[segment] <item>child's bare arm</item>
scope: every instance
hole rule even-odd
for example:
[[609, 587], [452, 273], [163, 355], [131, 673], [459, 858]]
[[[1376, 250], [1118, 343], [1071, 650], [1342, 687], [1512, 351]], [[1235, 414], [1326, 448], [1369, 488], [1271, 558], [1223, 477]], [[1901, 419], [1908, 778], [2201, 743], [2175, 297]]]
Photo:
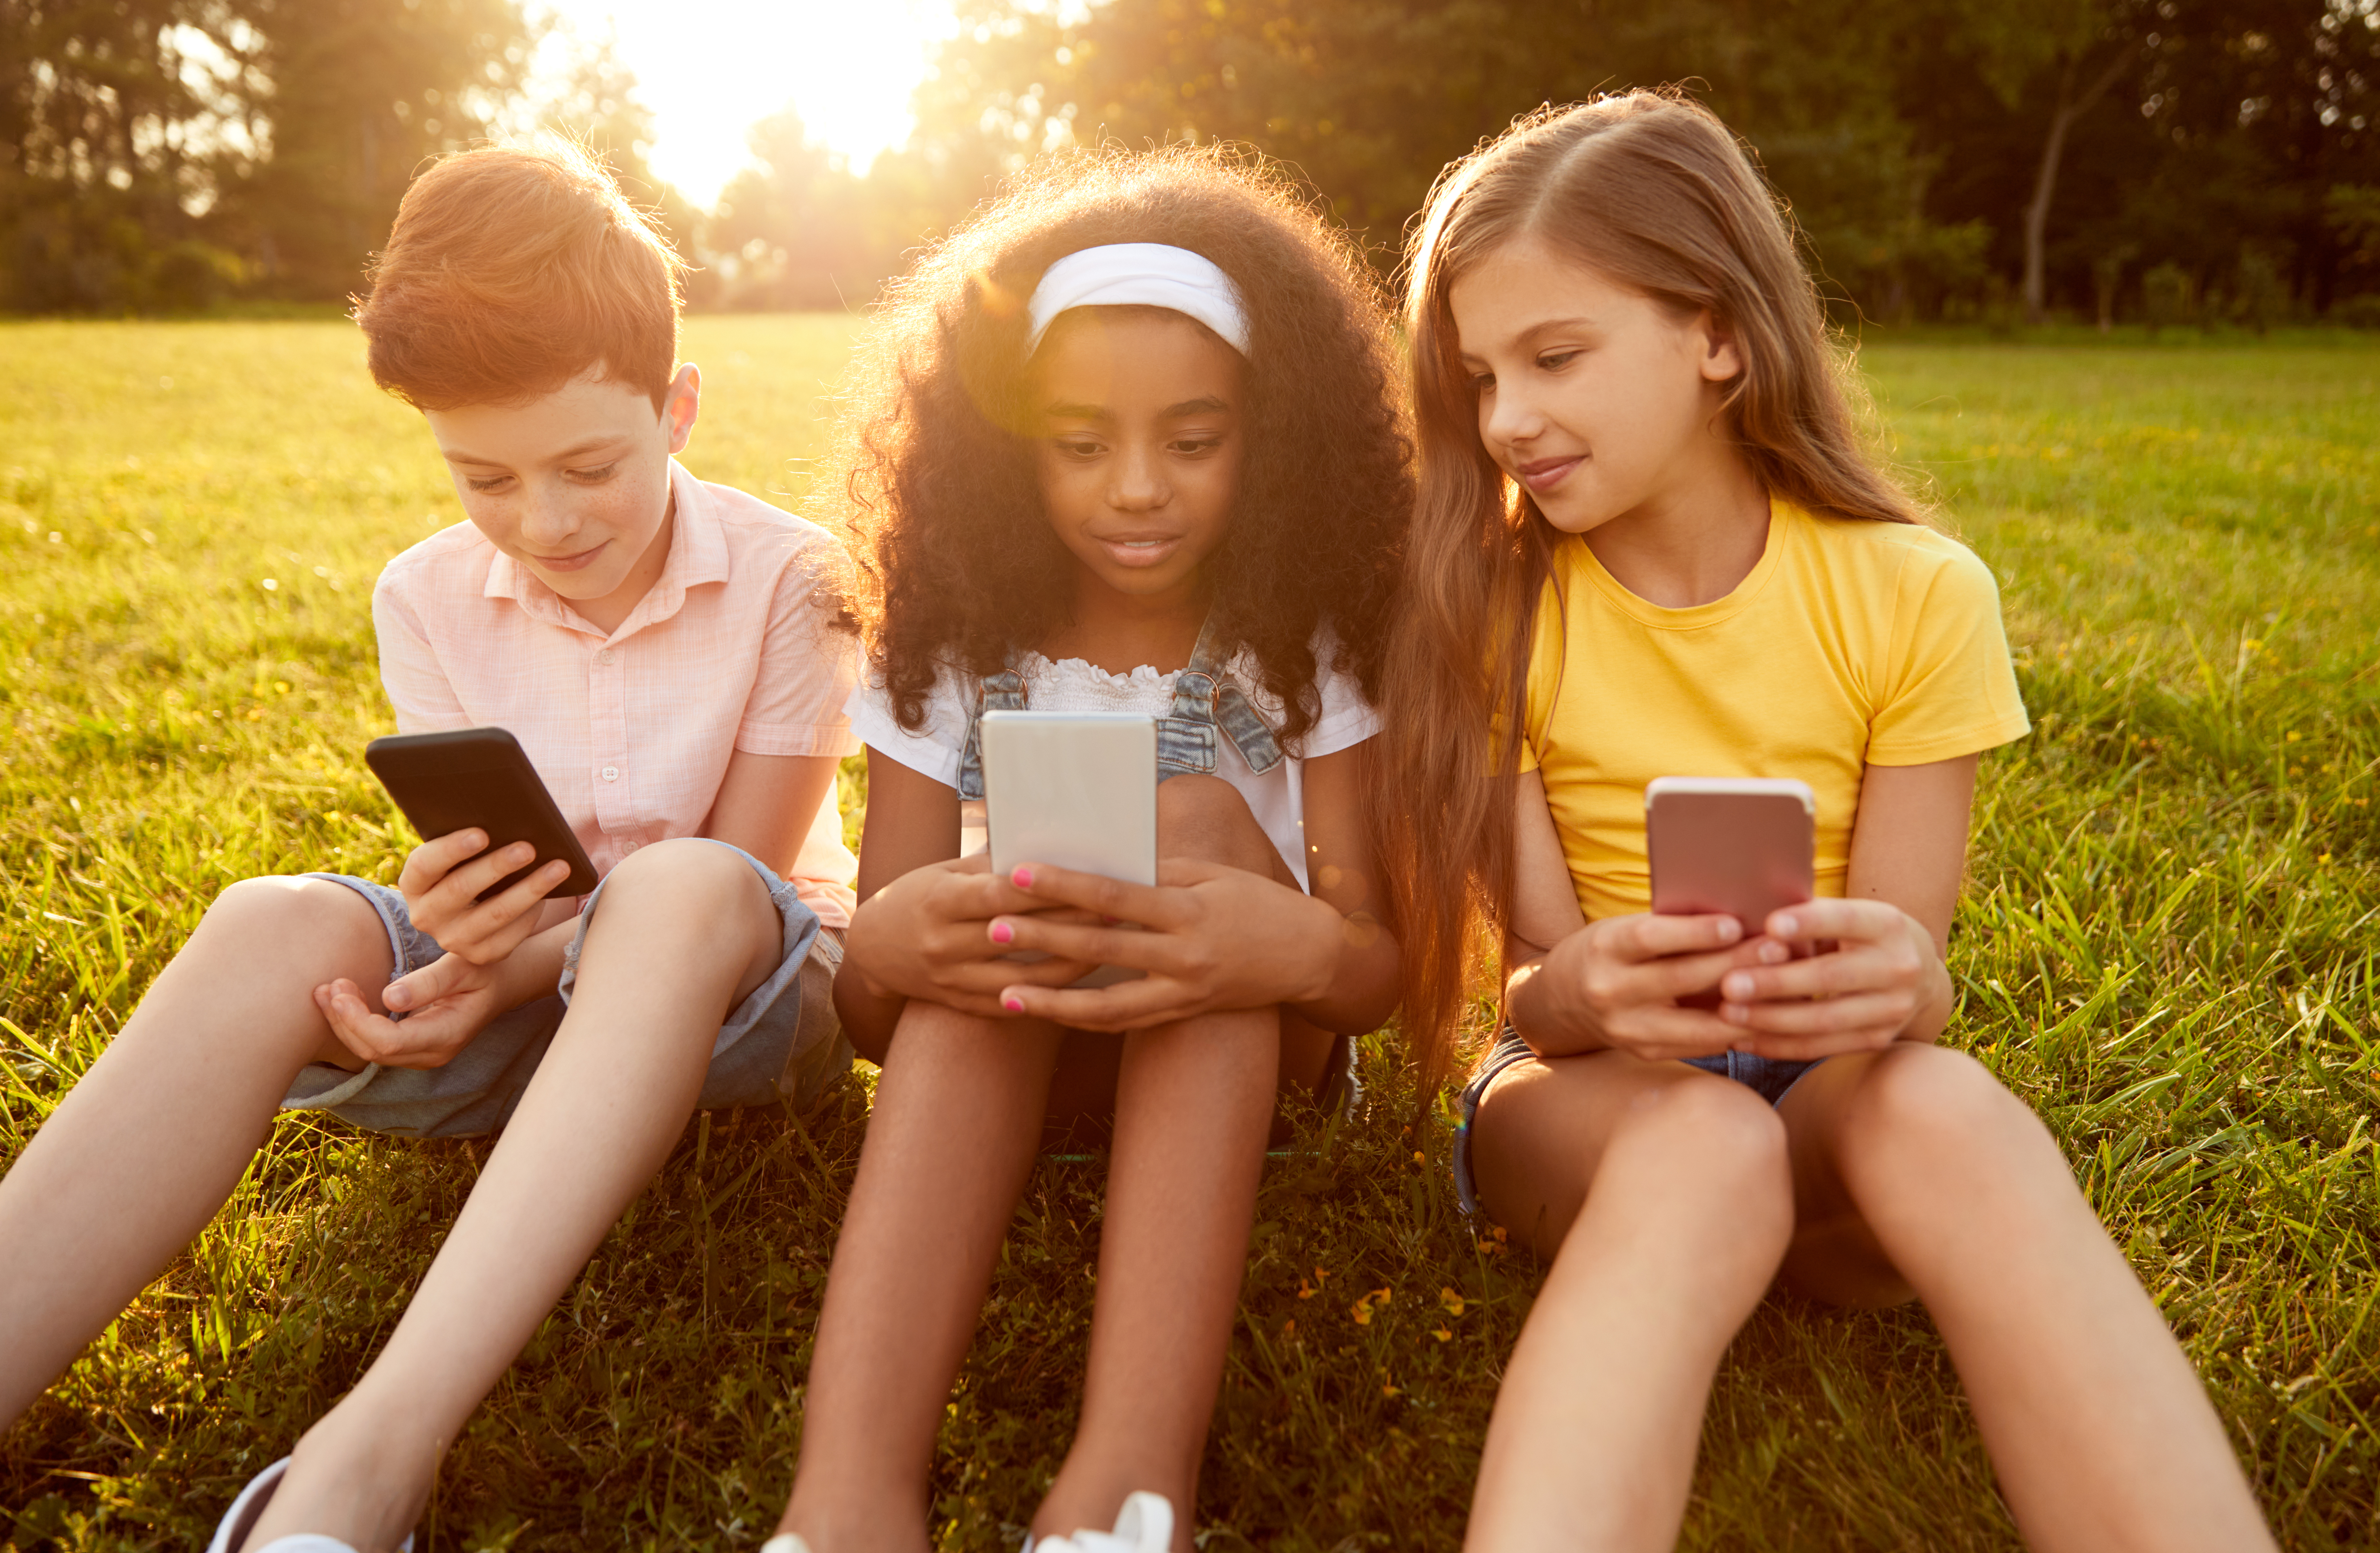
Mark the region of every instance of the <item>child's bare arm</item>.
[[701, 833], [706, 837], [735, 845], [785, 877], [836, 780], [838, 758], [831, 756], [768, 756], [739, 750], [733, 753]]
[[1367, 807], [1371, 785], [1363, 746], [1308, 760], [1303, 770], [1305, 824], [1310, 893], [1334, 909], [1342, 920], [1342, 943], [1329, 989], [1320, 999], [1294, 1005], [1299, 1013], [1320, 1027], [1345, 1034], [1365, 1034], [1386, 1021], [1396, 1005], [1400, 957], [1398, 942], [1378, 915], [1386, 899], [1371, 843]]

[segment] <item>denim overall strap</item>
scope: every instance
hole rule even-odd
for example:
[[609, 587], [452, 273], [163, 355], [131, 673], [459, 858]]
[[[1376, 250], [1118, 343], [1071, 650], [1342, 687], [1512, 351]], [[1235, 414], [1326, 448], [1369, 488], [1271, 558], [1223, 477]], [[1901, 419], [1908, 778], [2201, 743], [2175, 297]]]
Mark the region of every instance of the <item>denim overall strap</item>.
[[1229, 738], [1253, 773], [1262, 776], [1284, 759], [1274, 735], [1217, 660], [1210, 622], [1201, 632], [1190, 663], [1174, 679], [1170, 714], [1158, 720], [1160, 775], [1214, 772], [1218, 768], [1218, 732]]
[[985, 678], [979, 685], [977, 709], [970, 718], [963, 755], [958, 791], [963, 802], [981, 801], [985, 795], [981, 757], [980, 721], [984, 710], [1026, 710], [1026, 691], [1022, 676], [1011, 668]]

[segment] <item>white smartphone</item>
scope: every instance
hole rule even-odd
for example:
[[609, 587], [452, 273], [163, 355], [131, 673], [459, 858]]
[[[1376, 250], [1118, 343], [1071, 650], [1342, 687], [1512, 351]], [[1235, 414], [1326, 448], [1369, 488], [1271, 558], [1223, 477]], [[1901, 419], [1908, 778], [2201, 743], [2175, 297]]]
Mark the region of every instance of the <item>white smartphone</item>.
[[[1665, 915], [1734, 915], [1748, 935], [1757, 933], [1769, 913], [1813, 899], [1815, 798], [1809, 784], [1789, 779], [1662, 777], [1645, 788], [1646, 830], [1653, 912]], [[1719, 1001], [1715, 991], [1677, 1000], [1684, 1006], [1713, 1007]]]
[[[979, 733], [992, 870], [1004, 875], [1021, 864], [1037, 861], [1151, 887], [1157, 879], [1157, 746], [1155, 719], [1135, 714], [1027, 710], [983, 713]], [[1074, 985], [1099, 987], [1144, 974], [1112, 966], [1097, 969]], [[1011, 958], [1036, 960], [1047, 957], [1037, 952], [1020, 952]]]

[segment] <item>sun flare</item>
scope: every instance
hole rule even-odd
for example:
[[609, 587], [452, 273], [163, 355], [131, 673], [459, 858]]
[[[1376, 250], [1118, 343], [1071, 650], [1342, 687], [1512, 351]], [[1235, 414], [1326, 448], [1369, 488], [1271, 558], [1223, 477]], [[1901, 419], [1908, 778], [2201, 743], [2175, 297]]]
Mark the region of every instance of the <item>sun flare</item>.
[[928, 67], [929, 52], [955, 25], [950, 0], [552, 0], [552, 10], [589, 42], [613, 33], [619, 60], [638, 77], [637, 94], [654, 113], [656, 138], [650, 155], [652, 168], [698, 205], [710, 205], [734, 173], [749, 160], [746, 135], [756, 122], [791, 105], [817, 138], [862, 170], [881, 152], [902, 143], [912, 129], [911, 95]]

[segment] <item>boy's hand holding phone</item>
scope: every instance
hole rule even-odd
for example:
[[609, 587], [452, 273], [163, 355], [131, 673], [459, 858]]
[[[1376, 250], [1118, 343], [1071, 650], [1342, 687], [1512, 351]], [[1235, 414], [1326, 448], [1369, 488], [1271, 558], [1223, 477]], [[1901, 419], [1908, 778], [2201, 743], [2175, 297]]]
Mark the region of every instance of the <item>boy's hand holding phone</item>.
[[539, 928], [539, 904], [569, 877], [570, 864], [556, 858], [484, 902], [478, 897], [502, 879], [535, 860], [536, 848], [525, 841], [490, 851], [487, 832], [472, 827], [426, 841], [410, 852], [397, 881], [413, 924], [449, 953], [483, 966], [501, 961]]
[[[384, 1067], [427, 1069], [448, 1063], [496, 1016], [539, 995], [536, 985], [521, 986], [524, 979], [513, 958], [483, 965], [450, 952], [382, 990], [383, 1004], [408, 1016], [400, 1021], [377, 1013], [356, 983], [343, 979], [315, 989], [314, 1001], [340, 1042], [355, 1054]], [[401, 1008], [393, 996], [399, 986], [408, 989], [412, 998]]]
[[549, 968], [516, 963], [515, 952], [539, 929], [545, 897], [570, 876], [570, 864], [553, 860], [485, 902], [478, 896], [500, 880], [533, 860], [535, 849], [525, 842], [490, 851], [485, 831], [468, 829], [427, 840], [409, 854], [398, 880], [412, 923], [446, 951], [440, 959], [388, 984], [380, 993], [380, 1007], [407, 1016], [401, 1022], [377, 1011], [354, 983], [342, 979], [316, 989], [314, 1000], [343, 1046], [370, 1062], [398, 1068], [433, 1068], [448, 1062], [496, 1015], [550, 990], [560, 972], [558, 949]]
[[1106, 1031], [1140, 1029], [1211, 1012], [1315, 1001], [1327, 994], [1348, 932], [1362, 929], [1326, 903], [1254, 873], [1216, 863], [1171, 858], [1159, 866], [1160, 884], [1150, 887], [1044, 864], [1020, 866], [1010, 881], [1028, 907], [1081, 907], [1081, 916], [1001, 915], [988, 924], [987, 945], [997, 954], [1022, 949], [1046, 951], [1066, 965], [1109, 965], [1144, 971], [1145, 977], [1098, 989], [1074, 988], [1041, 977], [1026, 978], [1012, 961], [1002, 1000], [1007, 1012], [1050, 1019], [1071, 1027]]

